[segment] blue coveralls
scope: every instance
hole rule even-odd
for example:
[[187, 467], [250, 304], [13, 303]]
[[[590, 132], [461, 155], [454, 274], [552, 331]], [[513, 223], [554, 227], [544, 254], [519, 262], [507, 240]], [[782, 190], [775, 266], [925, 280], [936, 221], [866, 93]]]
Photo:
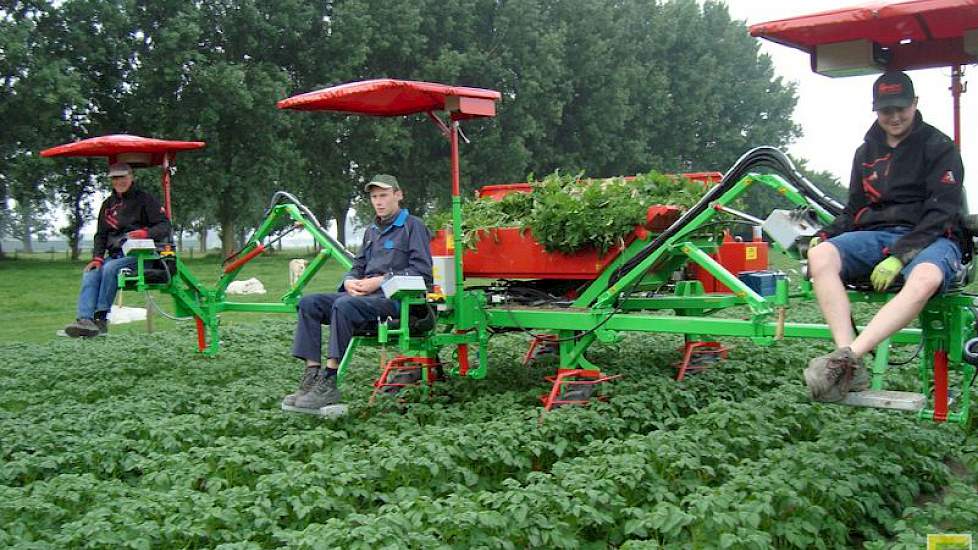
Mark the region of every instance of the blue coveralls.
[[[368, 296], [352, 296], [345, 292], [341, 283], [337, 293], [312, 294], [301, 298], [298, 308], [298, 323], [294, 336], [293, 355], [298, 358], [321, 363], [322, 324], [331, 326], [327, 357], [340, 361], [353, 336], [353, 331], [375, 322], [379, 319], [396, 318], [399, 313], [398, 302], [386, 298], [380, 289]], [[401, 209], [391, 224], [381, 229], [375, 222], [366, 230], [361, 248], [344, 280], [379, 276], [407, 275], [422, 276], [429, 287], [432, 283], [432, 261], [430, 249], [430, 233], [422, 220], [409, 214], [408, 209]]]

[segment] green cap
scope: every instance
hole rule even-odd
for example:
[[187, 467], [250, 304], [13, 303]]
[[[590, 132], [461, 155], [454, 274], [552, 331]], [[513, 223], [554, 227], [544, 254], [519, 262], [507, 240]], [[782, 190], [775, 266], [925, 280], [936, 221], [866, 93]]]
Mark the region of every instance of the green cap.
[[396, 179], [393, 175], [385, 174], [377, 174], [364, 186], [364, 191], [369, 193], [371, 187], [377, 187], [385, 189], [392, 189], [396, 191], [401, 189]]

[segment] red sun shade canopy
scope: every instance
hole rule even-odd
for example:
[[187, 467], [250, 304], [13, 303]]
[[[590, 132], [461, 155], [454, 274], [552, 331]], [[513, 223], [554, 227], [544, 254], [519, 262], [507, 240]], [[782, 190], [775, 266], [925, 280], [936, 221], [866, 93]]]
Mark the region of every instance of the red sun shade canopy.
[[325, 110], [375, 116], [399, 116], [436, 111], [454, 111], [454, 119], [488, 117], [495, 116], [495, 104], [501, 97], [499, 92], [486, 89], [452, 86], [436, 83], [387, 79], [377, 79], [344, 84], [298, 95], [279, 101], [276, 106], [280, 109], [311, 110]]
[[965, 50], [965, 32], [978, 29], [978, 0], [914, 0], [899, 2], [874, 2], [797, 17], [757, 24], [750, 27], [750, 34], [811, 53], [820, 45], [859, 40], [868, 40], [892, 50], [892, 58], [887, 68], [904, 70], [973, 63], [978, 62], [978, 56]]
[[199, 149], [205, 146], [205, 142], [191, 141], [174, 141], [155, 139], [123, 134], [116, 134], [87, 139], [46, 149], [40, 152], [42, 157], [54, 157], [58, 156], [73, 157], [82, 157], [105, 156], [111, 160], [121, 154], [128, 153], [151, 153], [151, 165], [161, 164], [165, 153], [187, 150]]

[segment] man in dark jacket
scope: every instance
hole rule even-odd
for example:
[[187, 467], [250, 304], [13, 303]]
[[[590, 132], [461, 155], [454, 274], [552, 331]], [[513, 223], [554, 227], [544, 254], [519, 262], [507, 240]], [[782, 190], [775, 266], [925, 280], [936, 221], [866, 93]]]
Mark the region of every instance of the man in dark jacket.
[[[335, 385], [338, 365], [351, 341], [354, 329], [374, 323], [379, 319], [398, 318], [398, 302], [385, 298], [380, 285], [392, 275], [421, 276], [429, 287], [432, 283], [432, 259], [430, 249], [430, 234], [424, 222], [399, 206], [403, 195], [395, 176], [380, 174], [364, 185], [376, 214], [374, 222], [365, 232], [362, 245], [350, 271], [346, 274], [338, 292], [305, 296], [298, 305], [298, 323], [294, 336], [293, 355], [305, 362], [305, 372], [297, 392], [284, 397], [283, 404], [301, 408], [316, 409], [340, 402], [340, 392]], [[321, 367], [322, 324], [329, 324], [330, 332], [326, 365]]]
[[[818, 302], [838, 348], [834, 353], [813, 359], [804, 375], [814, 400], [842, 401], [848, 392], [868, 389], [868, 374], [861, 358], [881, 341], [908, 325], [921, 311], [933, 294], [946, 291], [962, 273], [962, 249], [968, 244], [962, 230], [964, 165], [954, 144], [947, 136], [922, 120], [910, 78], [902, 72], [886, 72], [873, 85], [873, 108], [878, 116], [854, 157], [848, 201], [843, 212], [812, 241], [808, 256], [810, 272]], [[869, 279], [876, 291], [883, 292], [902, 274], [904, 285], [879, 311], [857, 337], [850, 321], [850, 305], [843, 283]]]
[[89, 337], [107, 333], [107, 316], [117, 291], [117, 278], [120, 269], [136, 266], [135, 258], [123, 256], [122, 245], [128, 239], [144, 239], [151, 238], [159, 242], [169, 241], [170, 224], [159, 202], [150, 194], [133, 187], [133, 175], [131, 167], [125, 163], [117, 163], [110, 166], [109, 170], [113, 191], [100, 207], [94, 239], [93, 258], [84, 268], [82, 283], [77, 305], [76, 321], [65, 327], [64, 332], [70, 337]]

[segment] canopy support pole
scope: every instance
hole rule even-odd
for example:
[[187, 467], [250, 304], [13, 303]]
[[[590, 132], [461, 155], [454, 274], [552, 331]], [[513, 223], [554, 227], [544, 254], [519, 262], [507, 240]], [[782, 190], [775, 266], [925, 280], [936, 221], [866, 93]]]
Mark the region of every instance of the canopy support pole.
[[162, 163], [162, 185], [164, 204], [165, 213], [167, 220], [172, 221], [171, 212], [170, 179], [170, 167], [171, 153], [164, 151]]
[[963, 72], [961, 65], [952, 65], [951, 85], [951, 89], [953, 104], [953, 120], [954, 142], [960, 151], [961, 143], [960, 97], [966, 90], [966, 86], [962, 84], [961, 79]]

